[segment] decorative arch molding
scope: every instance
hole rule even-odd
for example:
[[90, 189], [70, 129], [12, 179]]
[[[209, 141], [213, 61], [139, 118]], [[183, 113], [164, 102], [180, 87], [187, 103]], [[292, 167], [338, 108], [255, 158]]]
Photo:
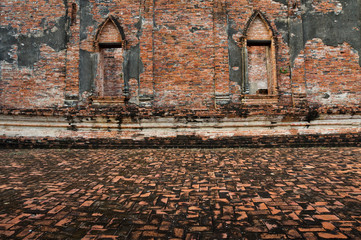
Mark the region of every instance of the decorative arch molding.
[[241, 39], [241, 60], [242, 58], [241, 67], [242, 72], [241, 83], [242, 91], [245, 97], [245, 98], [268, 99], [265, 103], [270, 102], [270, 99], [277, 100], [277, 85], [276, 62], [276, 32], [264, 14], [257, 10], [256, 9], [249, 19], [243, 31], [243, 35]]
[[[107, 17], [99, 26], [94, 39], [94, 46], [97, 50], [102, 44], [106, 44], [105, 43], [101, 41], [101, 39], [103, 32], [108, 23], [112, 24], [117, 31], [119, 35], [120, 39], [120, 41], [116, 41], [112, 43], [114, 43], [114, 45], [119, 44], [124, 48], [126, 44], [126, 37], [123, 29], [121, 25], [118, 20], [113, 16], [111, 15]], [[112, 42], [106, 42], [110, 45], [111, 45]]]
[[250, 27], [256, 18], [259, 17], [264, 23], [272, 33], [272, 35], [275, 39], [276, 34], [275, 30], [273, 28], [270, 23], [270, 22], [267, 18], [261, 11], [257, 10], [255, 10], [247, 22], [245, 27], [243, 31], [243, 36], [246, 37], [250, 28]]

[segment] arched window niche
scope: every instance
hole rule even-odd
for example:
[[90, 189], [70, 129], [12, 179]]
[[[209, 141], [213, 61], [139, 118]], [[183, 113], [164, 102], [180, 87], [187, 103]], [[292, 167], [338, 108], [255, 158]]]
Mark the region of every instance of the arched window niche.
[[[260, 99], [252, 102], [256, 103], [267, 103], [273, 100], [273, 102], [277, 101], [277, 86], [275, 42], [275, 36], [273, 30], [268, 22], [261, 12], [255, 11], [247, 23], [241, 41], [241, 47], [242, 60], [241, 64], [242, 72], [242, 80], [241, 78], [242, 91], [244, 95], [244, 99], [251, 103], [250, 99]], [[268, 99], [268, 102], [263, 100]]]
[[128, 84], [124, 81], [123, 64], [123, 53], [125, 46], [125, 36], [122, 28], [117, 20], [113, 16], [109, 16], [99, 27], [95, 37], [94, 46], [99, 55], [98, 56], [98, 62], [97, 73], [95, 81], [95, 97], [93, 100], [93, 104], [100, 104], [123, 103], [127, 96], [128, 96], [129, 90]]

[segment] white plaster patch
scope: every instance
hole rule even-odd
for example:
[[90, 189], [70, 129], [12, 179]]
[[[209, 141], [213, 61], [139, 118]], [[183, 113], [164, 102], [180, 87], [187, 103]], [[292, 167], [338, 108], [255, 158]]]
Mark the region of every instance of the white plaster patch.
[[343, 7], [342, 9], [342, 4], [338, 2], [336, 7], [334, 11], [336, 15], [338, 15], [342, 13]]

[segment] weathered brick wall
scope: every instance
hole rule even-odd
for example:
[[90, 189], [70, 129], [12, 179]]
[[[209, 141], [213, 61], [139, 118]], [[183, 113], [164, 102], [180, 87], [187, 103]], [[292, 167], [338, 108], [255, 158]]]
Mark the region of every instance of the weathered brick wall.
[[163, 0], [156, 2], [155, 17], [156, 30], [154, 32], [154, 71], [155, 93], [155, 101], [158, 106], [166, 105], [175, 106], [192, 106], [195, 108], [206, 108], [211, 106], [214, 93], [214, 53], [213, 28], [212, 1], [190, 1], [184, 2]]
[[56, 107], [64, 105], [65, 62], [66, 58], [65, 44], [66, 39], [65, 32], [65, 10], [64, 1], [60, 0], [46, 1], [38, 0], [40, 1], [6, 1], [1, 4], [1, 14], [2, 41], [1, 45], [2, 51], [0, 85], [0, 106], [15, 108]]
[[342, 10], [342, 5], [339, 1], [335, 0], [312, 0], [312, 5], [314, 6], [315, 10], [320, 12], [325, 13], [331, 12], [340, 13]]
[[40, 53], [39, 60], [34, 64], [32, 68], [28, 68], [18, 67], [11, 64], [4, 64], [2, 67], [2, 86], [1, 103], [7, 107], [12, 108], [33, 108], [56, 107], [62, 106], [64, 103], [65, 71], [64, 73], [65, 55], [65, 51], [57, 52], [52, 48], [42, 43], [39, 48]]
[[361, 69], [358, 63], [359, 57], [355, 50], [352, 49], [349, 44], [345, 43], [337, 47], [327, 46], [323, 43], [321, 39], [314, 39], [306, 43], [306, 54], [305, 59], [306, 63], [305, 67], [306, 88], [309, 103], [320, 105], [345, 106], [358, 106], [361, 102]]
[[[250, 18], [255, 11], [261, 12], [272, 30], [275, 46], [275, 69], [278, 97], [276, 103], [269, 103], [274, 112], [284, 108], [288, 112], [307, 112], [310, 107], [359, 109], [361, 100], [360, 35], [360, 2], [356, 0], [303, 1], [259, 0], [226, 0], [186, 1], [166, 0], [82, 1], [74, 0], [65, 2], [54, 0], [49, 2], [39, 1], [7, 1], [1, 7], [1, 26], [2, 40], [0, 82], [0, 105], [2, 109], [15, 109], [87, 107], [97, 95], [97, 82], [105, 60], [95, 40], [100, 27], [109, 16], [113, 16], [118, 22], [124, 37], [120, 37], [113, 25], [106, 24], [103, 37], [112, 42], [122, 41], [121, 55], [117, 61], [121, 66], [116, 69], [111, 63], [106, 70], [110, 79], [112, 74], [122, 76], [109, 81], [117, 84], [105, 86], [109, 96], [123, 95], [125, 87], [129, 88], [124, 105], [135, 107], [146, 106], [149, 112], [169, 109], [181, 113], [184, 109], [195, 110], [222, 111], [236, 107], [252, 113], [255, 107], [242, 105], [241, 77], [242, 73], [241, 41]], [[270, 39], [265, 27], [258, 19], [248, 32], [249, 36], [257, 35], [257, 39]], [[261, 106], [254, 114], [266, 115], [271, 113]], [[264, 62], [260, 61], [260, 70], [254, 73], [264, 77]]]

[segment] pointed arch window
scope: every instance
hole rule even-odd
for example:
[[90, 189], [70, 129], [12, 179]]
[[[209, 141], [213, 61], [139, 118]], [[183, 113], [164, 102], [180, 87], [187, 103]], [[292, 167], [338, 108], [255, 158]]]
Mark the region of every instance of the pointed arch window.
[[128, 85], [125, 83], [123, 75], [123, 52], [125, 40], [124, 32], [118, 22], [114, 17], [110, 16], [101, 24], [95, 38], [95, 47], [99, 53], [98, 58], [98, 64], [97, 75], [95, 85], [97, 98], [112, 99], [121, 98], [128, 93]]
[[275, 45], [275, 40], [273, 31], [270, 25], [263, 15], [260, 12], [256, 11], [249, 20], [247, 24], [241, 41], [242, 45], [242, 90], [245, 95], [264, 96], [264, 97], [269, 96], [276, 95], [276, 88], [277, 84], [276, 79], [276, 68]]

